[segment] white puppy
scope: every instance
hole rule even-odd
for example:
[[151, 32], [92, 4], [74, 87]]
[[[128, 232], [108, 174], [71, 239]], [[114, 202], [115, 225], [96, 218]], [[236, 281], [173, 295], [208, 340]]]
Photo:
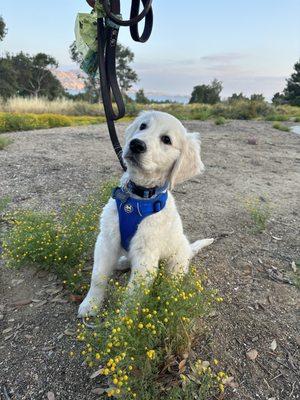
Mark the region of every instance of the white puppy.
[[191, 245], [183, 232], [182, 223], [175, 204], [174, 198], [167, 188], [171, 190], [175, 185], [201, 173], [205, 169], [200, 157], [200, 138], [198, 133], [188, 133], [182, 124], [174, 117], [166, 113], [154, 111], [148, 111], [139, 115], [126, 131], [126, 142], [123, 156], [127, 166], [127, 170], [121, 180], [121, 186], [110, 199], [103, 210], [100, 222], [100, 232], [97, 239], [94, 254], [94, 262], [90, 290], [79, 308], [78, 316], [94, 315], [104, 299], [105, 289], [109, 278], [114, 270], [122, 268], [126, 256], [131, 265], [131, 275], [128, 288], [133, 288], [137, 278], [142, 278], [146, 284], [150, 285], [161, 259], [165, 259], [170, 273], [187, 272], [190, 260], [200, 249], [212, 243], [213, 239], [198, 240]]

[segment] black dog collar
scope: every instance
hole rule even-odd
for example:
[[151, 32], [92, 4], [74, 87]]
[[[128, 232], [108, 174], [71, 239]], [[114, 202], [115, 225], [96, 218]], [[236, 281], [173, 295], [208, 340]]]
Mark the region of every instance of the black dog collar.
[[136, 184], [132, 181], [130, 180], [127, 184], [127, 188], [130, 192], [131, 193], [136, 195], [142, 198], [150, 198], [163, 192], [167, 189], [168, 185], [168, 183], [161, 187], [157, 186], [152, 188], [148, 188], [140, 186]]

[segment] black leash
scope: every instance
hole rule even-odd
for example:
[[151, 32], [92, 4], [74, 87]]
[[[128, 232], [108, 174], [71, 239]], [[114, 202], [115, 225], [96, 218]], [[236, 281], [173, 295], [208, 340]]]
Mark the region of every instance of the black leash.
[[[146, 42], [151, 35], [153, 23], [152, 0], [132, 0], [130, 15], [130, 19], [126, 20], [122, 20], [120, 13], [120, 0], [100, 0], [106, 15], [97, 19], [97, 32], [100, 82], [102, 99], [111, 141], [114, 149], [122, 168], [125, 172], [126, 168], [122, 156], [122, 149], [117, 134], [115, 126], [115, 121], [125, 116], [125, 106], [120, 88], [117, 80], [116, 65], [116, 48], [119, 30], [119, 26], [129, 26], [132, 39], [138, 42]], [[144, 28], [141, 35], [139, 34], [138, 23], [144, 19]], [[88, 4], [93, 7], [95, 6], [95, 0], [87, 0]], [[143, 10], [139, 13], [141, 1], [143, 5]], [[116, 104], [116, 111], [113, 107], [113, 99]]]

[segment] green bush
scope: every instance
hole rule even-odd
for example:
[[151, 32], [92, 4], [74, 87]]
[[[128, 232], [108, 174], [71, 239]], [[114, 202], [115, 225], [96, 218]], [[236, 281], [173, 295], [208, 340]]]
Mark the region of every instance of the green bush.
[[49, 114], [42, 114], [37, 116], [39, 127], [51, 128], [58, 127], [62, 127], [71, 126], [73, 123], [72, 117], [67, 116], [63, 115]]
[[215, 125], [224, 125], [226, 123], [226, 119], [223, 117], [221, 116], [215, 119]]
[[269, 114], [271, 115], [267, 115], [265, 119], [268, 121], [285, 121], [289, 120], [289, 117], [287, 115], [275, 114]]
[[43, 269], [51, 270], [61, 277], [72, 291], [79, 293], [85, 291], [86, 287], [84, 282], [86, 278], [82, 270], [91, 257], [96, 235], [98, 231], [98, 222], [102, 207], [107, 201], [111, 194], [113, 183], [104, 184], [99, 193], [90, 197], [86, 203], [79, 205], [63, 205], [60, 213], [55, 212], [45, 213], [28, 210], [15, 212], [7, 214], [5, 218], [12, 228], [8, 231], [3, 243], [3, 255], [9, 266], [20, 266], [26, 264], [34, 264]]
[[270, 205], [267, 201], [263, 200], [258, 197], [254, 197], [247, 199], [245, 203], [246, 208], [249, 213], [249, 214], [254, 226], [254, 233], [259, 233], [263, 232], [266, 228], [268, 220], [269, 220], [271, 213]]
[[272, 123], [274, 124], [272, 125], [274, 129], [280, 130], [285, 132], [289, 132], [290, 130], [290, 128], [289, 127], [279, 123], [280, 122], [274, 122], [276, 123]]
[[65, 127], [75, 125], [83, 125], [96, 124], [105, 122], [105, 117], [101, 116], [96, 117], [90, 116], [70, 116], [55, 114], [27, 114], [5, 113], [0, 113], [0, 133], [5, 132], [27, 130], [40, 129], [44, 128]]
[[240, 100], [235, 102], [231, 104], [221, 103], [217, 104], [213, 109], [213, 115], [218, 116], [222, 116], [225, 118], [230, 119], [247, 120], [254, 119], [259, 117], [263, 117], [270, 113], [270, 110], [273, 108], [265, 102], [249, 100]]
[[11, 139], [1, 136], [0, 139], [0, 150], [2, 150], [7, 147], [7, 146], [13, 142]]
[[11, 198], [6, 196], [7, 197], [4, 197], [0, 198], [0, 214], [2, 214], [8, 205], [11, 201]]
[[133, 399], [151, 400], [161, 398], [166, 400], [181, 399], [208, 399], [225, 390], [223, 381], [227, 378], [226, 374], [217, 367], [218, 360], [204, 361], [191, 357], [191, 348], [195, 337], [201, 327], [200, 319], [208, 315], [212, 305], [223, 300], [215, 291], [206, 289], [195, 267], [190, 268], [190, 273], [170, 278], [162, 263], [159, 273], [150, 289], [146, 287], [144, 281], [139, 282], [130, 293], [130, 302], [125, 286], [121, 286], [118, 281], [111, 280], [107, 306], [93, 321], [95, 327], [92, 331], [83, 324], [79, 324], [78, 338], [85, 346], [82, 352], [87, 364], [95, 370], [95, 375], [99, 376], [107, 397], [119, 396], [126, 400]]

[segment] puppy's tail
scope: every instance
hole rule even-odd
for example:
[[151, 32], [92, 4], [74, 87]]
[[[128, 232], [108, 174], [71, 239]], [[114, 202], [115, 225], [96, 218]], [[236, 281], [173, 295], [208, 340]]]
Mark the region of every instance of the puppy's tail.
[[212, 238], [208, 238], [210, 239], [206, 239], [198, 240], [193, 243], [191, 243], [192, 257], [193, 257], [203, 248], [207, 246], [208, 246], [214, 242], [214, 239]]

